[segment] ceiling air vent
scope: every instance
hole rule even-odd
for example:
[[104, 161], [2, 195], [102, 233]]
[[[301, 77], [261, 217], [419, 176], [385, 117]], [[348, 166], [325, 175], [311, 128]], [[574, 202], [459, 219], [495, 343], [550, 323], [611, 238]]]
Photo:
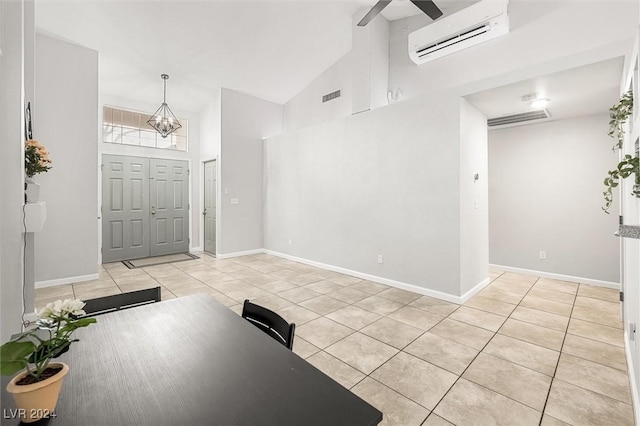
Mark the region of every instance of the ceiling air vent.
[[322, 100], [323, 103], [337, 98], [341, 96], [341, 92], [342, 91], [338, 90], [337, 91], [330, 93], [326, 95], [323, 95]]
[[537, 121], [549, 119], [551, 117], [549, 113], [545, 108], [541, 110], [537, 110], [493, 118], [488, 119], [487, 123], [490, 128], [494, 128], [498, 127], [509, 126], [528, 123], [532, 121]]

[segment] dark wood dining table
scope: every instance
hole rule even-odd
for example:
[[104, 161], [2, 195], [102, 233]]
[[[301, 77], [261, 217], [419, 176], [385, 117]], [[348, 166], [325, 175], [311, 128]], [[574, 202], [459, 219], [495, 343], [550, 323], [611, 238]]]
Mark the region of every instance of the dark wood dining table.
[[[71, 350], [58, 359], [70, 365], [70, 372], [65, 379], [54, 417], [35, 424], [74, 426], [125, 425], [271, 425], [275, 426], [344, 425], [377, 425], [382, 419], [382, 413], [208, 295], [198, 294], [110, 313], [96, 317], [98, 322], [73, 334], [81, 340], [71, 346]], [[9, 378], [2, 377], [2, 425], [18, 424], [19, 420], [12, 418], [13, 400], [5, 389]]]

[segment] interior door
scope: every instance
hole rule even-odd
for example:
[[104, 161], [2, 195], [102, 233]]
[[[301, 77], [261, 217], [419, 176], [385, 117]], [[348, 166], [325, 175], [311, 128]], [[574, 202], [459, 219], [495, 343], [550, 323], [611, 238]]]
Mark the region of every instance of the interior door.
[[204, 250], [207, 252], [215, 255], [216, 251], [216, 172], [217, 164], [215, 160], [204, 162], [204, 209], [203, 213], [204, 219]]
[[150, 179], [150, 255], [155, 256], [174, 253], [187, 252], [189, 248], [188, 228], [189, 220], [188, 190], [189, 184], [188, 162], [176, 160], [149, 159]]
[[104, 263], [130, 259], [142, 258], [149, 256], [149, 202], [148, 191], [149, 185], [148, 172], [148, 160], [143, 158], [103, 155], [102, 171], [103, 175], [102, 202], [102, 257]]

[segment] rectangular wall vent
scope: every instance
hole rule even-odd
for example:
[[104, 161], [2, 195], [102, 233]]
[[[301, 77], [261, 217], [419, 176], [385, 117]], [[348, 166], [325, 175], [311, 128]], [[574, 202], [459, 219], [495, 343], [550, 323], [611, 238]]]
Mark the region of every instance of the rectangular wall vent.
[[530, 122], [532, 121], [549, 119], [551, 117], [548, 111], [543, 109], [544, 110], [536, 110], [523, 113], [514, 114], [500, 117], [492, 118], [488, 119], [487, 123], [489, 127], [494, 127], [514, 125]]
[[341, 96], [341, 90], [338, 90], [336, 91], [323, 96], [322, 98], [322, 102], [324, 103], [337, 98]]

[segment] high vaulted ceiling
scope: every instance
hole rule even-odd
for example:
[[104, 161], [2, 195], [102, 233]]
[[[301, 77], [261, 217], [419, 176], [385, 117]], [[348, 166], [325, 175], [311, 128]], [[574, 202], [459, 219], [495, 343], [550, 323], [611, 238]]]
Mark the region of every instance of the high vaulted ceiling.
[[[197, 1], [175, 0], [36, 0], [36, 24], [39, 31], [99, 51], [100, 92], [155, 104], [161, 99], [162, 87], [161, 73], [169, 74], [167, 100], [173, 108], [190, 111], [201, 111], [212, 98], [211, 93], [219, 87], [232, 89], [278, 103], [284, 104], [351, 49], [352, 17], [356, 12], [370, 8], [377, 0], [332, 1], [328, 0], [266, 0], [256, 1], [234, 0], [203, 0]], [[382, 14], [392, 20], [422, 13], [409, 0], [394, 0]], [[470, 1], [436, 0], [445, 14], [459, 9]]]

